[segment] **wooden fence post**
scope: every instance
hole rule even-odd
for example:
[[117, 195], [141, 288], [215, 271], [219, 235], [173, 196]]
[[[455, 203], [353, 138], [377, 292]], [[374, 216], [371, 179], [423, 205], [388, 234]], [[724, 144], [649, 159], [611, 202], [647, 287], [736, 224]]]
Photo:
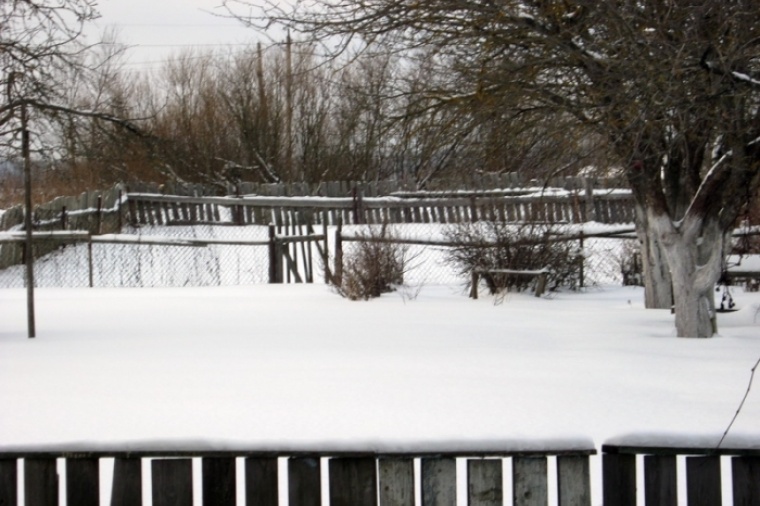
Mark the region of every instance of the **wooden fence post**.
[[676, 457], [672, 455], [667, 456], [657, 455], [646, 455], [644, 458], [644, 479], [645, 501], [645, 505], [672, 506], [677, 506], [677, 480]]
[[278, 258], [278, 251], [276, 234], [274, 225], [270, 224], [268, 228], [269, 246], [268, 244], [269, 254], [269, 283], [272, 284], [281, 282], [281, 275], [282, 277], [281, 269], [278, 269], [280, 262]]
[[594, 186], [592, 178], [584, 178], [585, 196], [585, 208], [586, 212], [585, 221], [587, 222], [592, 221], [596, 221], [596, 216], [593, 185]]
[[343, 261], [342, 230], [342, 218], [338, 216], [335, 240], [335, 263], [333, 271], [334, 275], [334, 282], [336, 286], [341, 286], [342, 284]]
[[415, 499], [414, 480], [414, 466], [413, 459], [407, 458], [381, 458], [378, 465], [379, 469], [379, 502], [380, 506], [414, 506]]
[[423, 458], [421, 462], [421, 484], [422, 506], [456, 506], [456, 462], [454, 458]]
[[467, 495], [468, 499], [468, 506], [502, 506], [503, 502], [502, 467], [502, 463], [501, 459], [470, 459], [467, 461], [468, 489]]
[[606, 506], [636, 506], [636, 466], [635, 455], [621, 454], [609, 454], [605, 453], [602, 457], [603, 493], [603, 504]]
[[18, 474], [17, 467], [18, 463], [16, 458], [8, 459], [2, 458], [4, 459], [0, 459], [0, 504], [14, 506], [18, 503], [17, 484]]
[[99, 474], [99, 459], [95, 458], [68, 458], [66, 461], [66, 490], [67, 504], [81, 506], [98, 506], [100, 501]]

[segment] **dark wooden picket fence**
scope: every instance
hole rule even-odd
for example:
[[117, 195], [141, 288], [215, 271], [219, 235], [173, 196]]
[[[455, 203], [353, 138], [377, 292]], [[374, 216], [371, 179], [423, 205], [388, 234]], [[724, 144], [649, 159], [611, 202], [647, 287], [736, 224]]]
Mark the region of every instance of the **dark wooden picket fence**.
[[[327, 483], [328, 506], [453, 506], [457, 504], [457, 459], [465, 459], [467, 505], [472, 506], [547, 506], [550, 494], [560, 506], [591, 506], [590, 458], [597, 452], [590, 448], [551, 451], [465, 450], [453, 451], [381, 453], [340, 451], [279, 452], [275, 451], [49, 451], [0, 453], [0, 505], [16, 505], [19, 498], [19, 469], [23, 468], [23, 486], [26, 506], [51, 506], [59, 504], [59, 467], [65, 467], [65, 496], [69, 505], [83, 506], [98, 505], [100, 494], [100, 459], [114, 458], [111, 506], [142, 505], [143, 459], [149, 459], [151, 488], [149, 493], [155, 506], [193, 505], [193, 458], [200, 458], [201, 503], [205, 505], [223, 506], [236, 504], [237, 490], [244, 490], [246, 505], [277, 506], [281, 493], [287, 494], [290, 506], [316, 506], [322, 504], [322, 483]], [[642, 495], [645, 506], [673, 506], [679, 503], [677, 482], [679, 473], [685, 473], [687, 506], [722, 506], [726, 485], [721, 482], [721, 466], [729, 456], [731, 469], [731, 504], [738, 506], [756, 506], [760, 504], [760, 450], [675, 447], [651, 447], [604, 445], [602, 449], [603, 506], [634, 506]], [[504, 459], [511, 460], [511, 498], [505, 497]], [[637, 494], [637, 461], [642, 455], [644, 491]], [[280, 491], [279, 458], [286, 458], [286, 488]], [[549, 479], [549, 464], [556, 465], [556, 482]], [[685, 469], [677, 468], [681, 457], [685, 457]], [[328, 474], [323, 481], [323, 462]], [[243, 483], [238, 484], [237, 476], [243, 476]], [[419, 475], [414, 461], [419, 460]]]
[[[64, 459], [67, 504], [79, 506], [99, 505], [100, 491], [100, 458], [114, 458], [111, 506], [142, 505], [142, 459], [150, 459], [151, 495], [154, 506], [193, 505], [193, 481], [192, 458], [201, 458], [202, 505], [222, 506], [236, 504], [238, 458], [244, 458], [243, 483], [247, 505], [276, 506], [279, 500], [278, 457], [287, 457], [287, 495], [290, 506], [317, 506], [322, 504], [322, 461], [327, 460], [329, 506], [412, 506], [416, 503], [415, 480], [419, 480], [422, 506], [455, 506], [457, 499], [456, 458], [466, 458], [468, 505], [473, 506], [496, 506], [504, 503], [503, 478], [503, 458], [511, 458], [514, 505], [520, 506], [546, 505], [548, 498], [548, 456], [556, 457], [558, 481], [556, 493], [561, 506], [587, 506], [591, 503], [589, 459], [595, 449], [524, 452], [500, 451], [471, 451], [379, 454], [356, 452], [225, 452], [194, 451], [66, 452], [0, 453], [0, 504], [17, 504], [18, 460], [23, 458], [25, 506], [57, 506], [59, 496], [58, 459]], [[415, 477], [414, 459], [420, 459], [420, 475]]]

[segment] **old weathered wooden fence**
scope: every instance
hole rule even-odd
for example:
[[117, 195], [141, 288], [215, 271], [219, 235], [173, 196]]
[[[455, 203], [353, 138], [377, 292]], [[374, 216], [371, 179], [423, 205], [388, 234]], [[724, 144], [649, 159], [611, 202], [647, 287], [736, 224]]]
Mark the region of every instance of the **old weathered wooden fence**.
[[[556, 494], [561, 506], [591, 506], [589, 456], [596, 452], [592, 449], [523, 452], [515, 451], [468, 451], [421, 453], [313, 452], [197, 451], [64, 452], [0, 453], [0, 504], [17, 504], [18, 460], [23, 459], [25, 506], [52, 506], [58, 504], [59, 490], [57, 459], [64, 459], [66, 495], [69, 505], [83, 506], [98, 505], [100, 498], [100, 458], [114, 458], [111, 506], [142, 505], [142, 458], [150, 459], [151, 495], [154, 506], [193, 505], [193, 481], [192, 458], [201, 458], [202, 505], [222, 506], [236, 504], [238, 465], [243, 465], [242, 474], [247, 505], [276, 506], [279, 502], [278, 458], [287, 457], [287, 494], [289, 506], [317, 506], [322, 504], [322, 460], [327, 462], [329, 506], [414, 506], [416, 502], [415, 483], [418, 479], [422, 506], [454, 506], [457, 502], [456, 458], [466, 458], [467, 497], [469, 506], [495, 506], [504, 504], [503, 458], [511, 458], [514, 505], [520, 506], [546, 505], [549, 493], [548, 456], [556, 457], [557, 473]], [[415, 476], [415, 459], [420, 459], [419, 475]]]
[[[465, 495], [468, 506], [546, 506], [551, 495], [559, 506], [591, 506], [592, 479], [590, 459], [597, 451], [589, 448], [536, 451], [476, 450], [382, 453], [353, 451], [156, 451], [62, 451], [0, 452], [0, 504], [17, 505], [22, 485], [26, 506], [51, 506], [59, 504], [59, 495], [64, 495], [69, 505], [84, 506], [99, 505], [101, 485], [101, 459], [113, 459], [111, 506], [142, 505], [142, 488], [148, 484], [143, 472], [143, 459], [147, 459], [151, 486], [148, 492], [155, 506], [193, 505], [193, 458], [200, 458], [201, 504], [217, 506], [234, 505], [242, 494], [246, 505], [276, 506], [284, 494], [291, 506], [318, 506], [327, 495], [327, 506], [455, 506], [459, 495]], [[603, 445], [601, 480], [603, 506], [634, 506], [643, 502], [646, 506], [720, 506], [727, 495], [734, 506], [755, 506], [760, 504], [760, 449], [724, 449], [689, 447], [651, 447]], [[457, 492], [457, 459], [464, 459], [466, 491]], [[730, 465], [731, 484], [722, 483], [722, 465]], [[679, 502], [679, 476], [685, 476], [684, 498]], [[59, 469], [65, 469], [65, 495], [60, 490]], [[643, 480], [637, 480], [637, 459], [642, 455]], [[506, 462], [510, 461], [511, 476], [503, 476]], [[505, 481], [512, 490], [512, 497], [505, 497]], [[280, 481], [279, 470], [285, 468], [286, 476]], [[643, 491], [636, 489], [643, 482]]]

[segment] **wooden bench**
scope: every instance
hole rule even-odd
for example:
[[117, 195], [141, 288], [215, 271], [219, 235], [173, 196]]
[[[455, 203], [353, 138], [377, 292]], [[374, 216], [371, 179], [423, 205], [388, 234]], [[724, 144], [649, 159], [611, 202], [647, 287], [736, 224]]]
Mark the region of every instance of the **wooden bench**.
[[538, 270], [526, 270], [504, 269], [474, 269], [471, 274], [471, 286], [470, 297], [474, 299], [478, 299], [478, 285], [480, 277], [485, 274], [501, 274], [534, 277], [537, 279], [535, 289], [535, 296], [540, 297], [546, 290], [549, 270], [545, 268]]

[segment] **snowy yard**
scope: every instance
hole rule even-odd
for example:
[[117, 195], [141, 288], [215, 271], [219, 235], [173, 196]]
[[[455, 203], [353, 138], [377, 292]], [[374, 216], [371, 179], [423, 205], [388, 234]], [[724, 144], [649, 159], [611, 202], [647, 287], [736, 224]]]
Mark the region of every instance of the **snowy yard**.
[[[747, 389], [751, 368], [760, 357], [760, 295], [734, 291], [740, 311], [720, 315], [720, 337], [704, 340], [675, 338], [671, 313], [644, 309], [640, 288], [612, 287], [590, 289], [585, 293], [562, 293], [540, 298], [514, 293], [497, 305], [492, 298], [468, 299], [459, 285], [425, 286], [419, 291], [397, 292], [367, 303], [342, 300], [325, 285], [257, 285], [242, 287], [123, 289], [37, 289], [37, 339], [26, 339], [25, 292], [21, 289], [0, 290], [0, 375], [0, 449], [206, 448], [407, 450], [445, 448], [542, 448], [558, 441], [564, 445], [599, 446], [607, 441], [670, 442], [715, 446]], [[755, 385], [732, 431], [731, 444], [760, 447], [760, 385]]]

